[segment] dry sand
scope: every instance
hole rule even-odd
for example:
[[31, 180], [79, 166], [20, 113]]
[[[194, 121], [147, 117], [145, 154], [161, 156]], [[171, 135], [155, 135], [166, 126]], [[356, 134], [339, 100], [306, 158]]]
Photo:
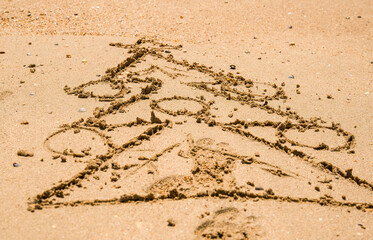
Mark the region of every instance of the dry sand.
[[373, 239], [373, 108], [372, 88], [373, 58], [373, 6], [371, 1], [137, 1], [65, 1], [56, 6], [55, 1], [0, 1], [0, 165], [0, 239], [333, 239]]

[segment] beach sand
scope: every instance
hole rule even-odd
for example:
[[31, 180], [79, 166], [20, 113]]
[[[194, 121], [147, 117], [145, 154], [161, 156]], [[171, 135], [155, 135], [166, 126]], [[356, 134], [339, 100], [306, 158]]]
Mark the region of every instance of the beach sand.
[[52, 1], [31, 1], [19, 0], [0, 3], [0, 203], [0, 239], [373, 239], [373, 233], [373, 120], [372, 76], [373, 70], [373, 7], [370, 1], [184, 1], [66, 1], [57, 5]]

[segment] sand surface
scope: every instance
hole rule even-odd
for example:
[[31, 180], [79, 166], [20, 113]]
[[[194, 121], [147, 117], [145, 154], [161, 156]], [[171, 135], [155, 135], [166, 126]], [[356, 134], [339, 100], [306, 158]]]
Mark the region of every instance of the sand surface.
[[371, 1], [214, 1], [64, 1], [58, 5], [53, 1], [0, 1], [0, 218], [0, 239], [373, 239], [373, 83], [373, 6]]

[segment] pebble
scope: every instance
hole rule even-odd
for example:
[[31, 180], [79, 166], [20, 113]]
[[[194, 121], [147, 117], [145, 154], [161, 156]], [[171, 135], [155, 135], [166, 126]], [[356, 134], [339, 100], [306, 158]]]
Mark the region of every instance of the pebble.
[[31, 56], [31, 53], [27, 53], [27, 56]]
[[365, 92], [365, 95], [369, 95], [370, 94], [369, 90], [368, 92]]
[[82, 59], [82, 63], [85, 63], [83, 64], [87, 63], [87, 61], [84, 57], [84, 59]]
[[33, 92], [30, 93], [31, 97], [32, 96], [36, 94]]
[[230, 65], [230, 69], [235, 70], [236, 68], [236, 66], [234, 65]]
[[176, 224], [174, 220], [173, 219], [170, 219], [168, 220], [167, 221], [169, 227], [174, 227]]
[[255, 187], [255, 190], [264, 190], [264, 188], [260, 187]]
[[0, 51], [0, 54], [5, 54], [5, 51]]
[[86, 112], [86, 109], [85, 108], [81, 108], [80, 107], [79, 112]]
[[71, 55], [67, 54], [69, 55], [66, 55], [66, 58], [71, 58]]
[[13, 163], [13, 167], [20, 167], [20, 164], [18, 163]]
[[295, 78], [294, 75], [292, 75], [292, 74], [287, 77], [290, 79], [294, 79]]
[[294, 42], [290, 42], [289, 45], [290, 46], [295, 46], [295, 43]]
[[289, 24], [288, 29], [292, 29], [292, 26], [290, 25]]

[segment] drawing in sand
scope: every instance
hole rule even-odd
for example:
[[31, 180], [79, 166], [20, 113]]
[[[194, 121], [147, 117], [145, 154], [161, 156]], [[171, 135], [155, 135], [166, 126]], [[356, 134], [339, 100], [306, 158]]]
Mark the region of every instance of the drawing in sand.
[[[110, 44], [116, 47], [128, 49], [131, 56], [106, 72], [100, 79], [75, 87], [65, 86], [65, 93], [83, 99], [90, 98], [110, 102], [109, 108], [96, 108], [91, 117], [62, 125], [44, 141], [45, 147], [51, 151], [51, 161], [61, 160], [64, 164], [86, 163], [85, 168], [71, 178], [56, 184], [30, 200], [29, 211], [52, 207], [88, 205], [114, 204], [195, 198], [210, 198], [253, 199], [315, 204], [326, 206], [355, 207], [359, 209], [373, 208], [373, 184], [354, 175], [351, 170], [344, 171], [319, 158], [319, 152], [346, 154], [354, 154], [354, 136], [345, 130], [337, 123], [328, 123], [318, 117], [307, 119], [288, 109], [284, 110], [276, 106], [276, 102], [286, 101], [287, 95], [281, 86], [251, 80], [231, 73], [215, 72], [212, 67], [177, 59], [171, 54], [180, 50], [183, 46], [172, 46], [140, 38], [134, 45]], [[195, 231], [197, 235], [206, 234], [208, 223]], [[246, 149], [245, 153], [236, 154], [236, 146]], [[307, 136], [318, 136], [318, 142], [311, 142]], [[186, 89], [193, 89], [193, 96], [183, 94]], [[233, 209], [229, 214], [237, 215]]]

